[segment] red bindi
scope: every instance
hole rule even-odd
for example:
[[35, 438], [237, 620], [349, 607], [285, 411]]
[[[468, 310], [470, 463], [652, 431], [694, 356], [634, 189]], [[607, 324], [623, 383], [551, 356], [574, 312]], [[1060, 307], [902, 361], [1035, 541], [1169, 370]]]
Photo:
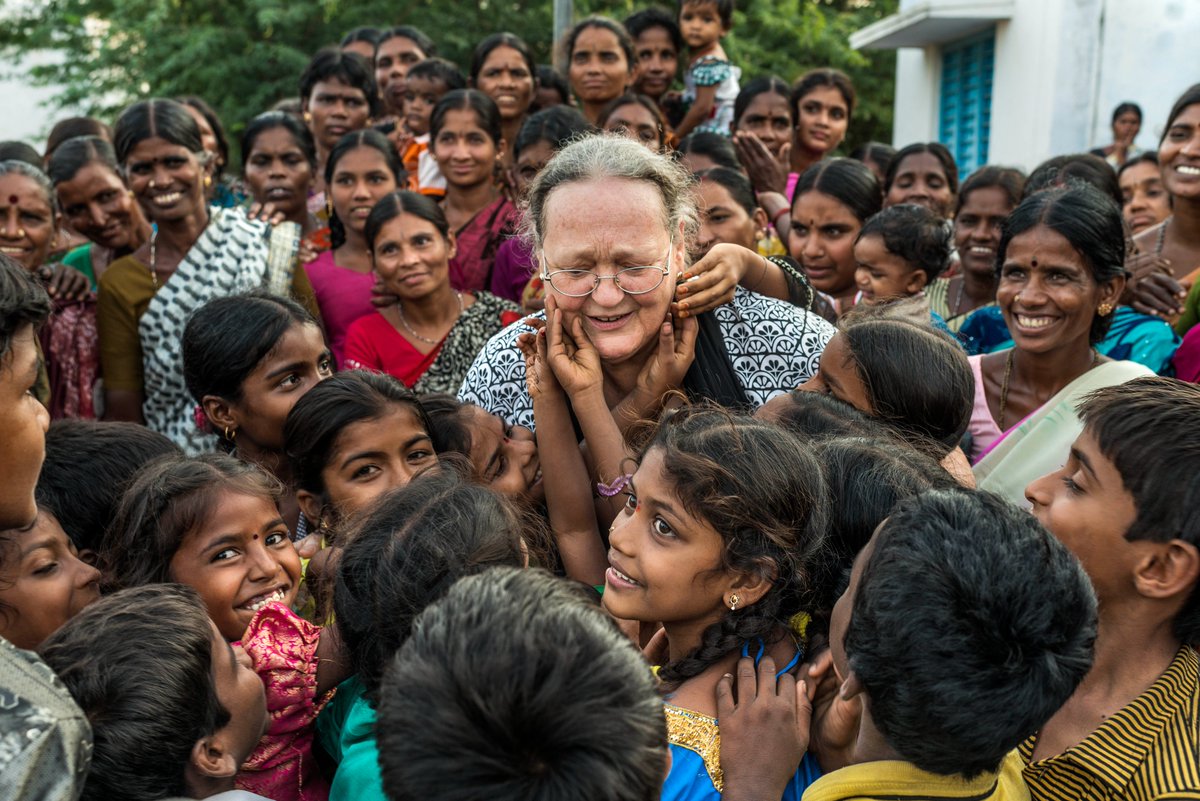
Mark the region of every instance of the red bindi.
[[19, 200], [18, 196], [14, 195], [9, 195], [9, 203], [13, 205], [17, 204]]

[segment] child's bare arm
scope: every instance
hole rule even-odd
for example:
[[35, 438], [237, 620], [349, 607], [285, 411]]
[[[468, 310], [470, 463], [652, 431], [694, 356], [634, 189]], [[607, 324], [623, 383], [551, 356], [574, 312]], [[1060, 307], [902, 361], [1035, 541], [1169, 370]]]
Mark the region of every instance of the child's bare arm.
[[696, 98], [675, 130], [676, 137], [683, 138], [698, 125], [710, 116], [716, 101], [717, 85], [710, 86], [697, 86], [696, 91]]

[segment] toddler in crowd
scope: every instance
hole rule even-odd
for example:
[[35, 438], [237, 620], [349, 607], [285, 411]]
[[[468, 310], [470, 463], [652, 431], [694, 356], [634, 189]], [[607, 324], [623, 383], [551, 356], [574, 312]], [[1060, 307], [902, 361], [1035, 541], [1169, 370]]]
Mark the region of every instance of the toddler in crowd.
[[872, 303], [923, 295], [924, 289], [945, 271], [952, 248], [952, 235], [944, 220], [926, 207], [912, 204], [903, 204], [887, 208], [867, 220], [863, 226], [854, 245], [854, 257], [857, 263], [855, 280], [859, 289], [861, 302]]
[[676, 137], [681, 138], [694, 131], [707, 131], [727, 136], [731, 134], [734, 116], [734, 103], [739, 92], [740, 69], [729, 62], [720, 41], [732, 28], [733, 0], [679, 0], [679, 26], [683, 41], [689, 49], [690, 61], [685, 73], [683, 100], [688, 110], [675, 128]]
[[429, 149], [431, 117], [434, 109], [442, 97], [450, 91], [467, 88], [467, 78], [453, 63], [439, 57], [432, 57], [419, 62], [408, 69], [404, 99], [404, 120], [412, 139], [401, 154], [410, 189], [440, 198], [445, 192], [446, 182]]

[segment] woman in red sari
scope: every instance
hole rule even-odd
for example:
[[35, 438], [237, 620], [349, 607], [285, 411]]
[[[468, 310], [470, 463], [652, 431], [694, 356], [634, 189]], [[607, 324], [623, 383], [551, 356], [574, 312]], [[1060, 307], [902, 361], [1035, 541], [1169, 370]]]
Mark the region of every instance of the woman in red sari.
[[397, 298], [397, 302], [356, 320], [350, 327], [346, 339], [346, 367], [388, 373], [418, 392], [457, 392], [471, 363], [490, 337], [521, 317], [517, 305], [483, 291], [459, 292], [451, 284], [451, 263], [458, 245], [442, 210], [432, 198], [408, 191], [386, 195], [373, 207], [364, 229], [374, 269], [386, 293]]

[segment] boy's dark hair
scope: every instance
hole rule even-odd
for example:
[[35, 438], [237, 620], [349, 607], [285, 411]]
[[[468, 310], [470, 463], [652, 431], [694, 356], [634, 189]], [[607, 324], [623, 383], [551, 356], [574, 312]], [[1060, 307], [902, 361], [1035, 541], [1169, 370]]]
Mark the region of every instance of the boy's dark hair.
[[709, 131], [698, 131], [689, 134], [680, 141], [675, 150], [676, 158], [691, 153], [707, 157], [717, 166], [741, 172], [746, 171], [738, 157], [732, 141], [729, 137]]
[[350, 532], [338, 569], [333, 599], [336, 623], [351, 668], [367, 689], [367, 698], [375, 702], [385, 666], [410, 635], [414, 618], [428, 605], [444, 595], [458, 578], [498, 565], [523, 566], [520, 519], [506, 500], [484, 488], [465, 481], [455, 470], [445, 469], [421, 474], [405, 486], [383, 495]]
[[378, 116], [381, 104], [375, 79], [373, 66], [359, 54], [337, 48], [329, 47], [320, 50], [314, 55], [301, 75], [299, 87], [299, 95], [302, 102], [310, 99], [313, 90], [317, 83], [334, 79], [363, 92], [372, 117]]
[[928, 154], [933, 156], [941, 165], [946, 178], [947, 186], [952, 194], [957, 194], [959, 186], [959, 171], [953, 156], [945, 146], [937, 142], [918, 143], [909, 144], [897, 151], [891, 160], [885, 173], [883, 188], [885, 194], [889, 192], [905, 159], [912, 155]]
[[687, 5], [715, 5], [723, 26], [727, 29], [732, 28], [732, 17], [735, 6], [735, 0], [677, 0], [677, 6], [680, 13]]
[[107, 527], [114, 518], [123, 493], [139, 470], [160, 458], [181, 455], [180, 449], [166, 437], [141, 425], [128, 422], [65, 419], [52, 422], [46, 435], [46, 455], [36, 489], [37, 504], [53, 514], [78, 550], [98, 550]]
[[421, 78], [441, 81], [445, 86], [447, 92], [467, 88], [467, 79], [457, 65], [443, 58], [437, 57], [429, 57], [412, 66], [406, 74], [406, 78]]
[[[585, 588], [539, 570], [496, 567], [462, 579], [419, 616], [412, 635], [388, 666], [381, 691], [377, 731], [383, 787], [393, 801], [466, 801], [479, 798], [514, 801], [584, 798], [600, 801], [650, 801], [659, 797], [666, 760], [667, 740], [663, 710], [650, 673], [634, 647], [598, 607]], [[447, 770], [453, 770], [454, 781], [446, 781]]]
[[1088, 578], [1070, 552], [1029, 515], [998, 496], [981, 491], [934, 491], [902, 501], [877, 533], [874, 548], [861, 573], [844, 642], [848, 663], [863, 685], [874, 724], [901, 757], [927, 772], [968, 777], [997, 770], [1007, 753], [1040, 728], [1070, 696], [1091, 667], [1096, 629], [1096, 602]]
[[1119, 207], [1124, 203], [1116, 173], [1106, 161], [1098, 156], [1087, 153], [1054, 156], [1036, 167], [1025, 182], [1022, 200], [1035, 194], [1051, 189], [1083, 184], [1089, 185], [1115, 202]]
[[150, 465], [136, 476], [123, 496], [104, 538], [100, 555], [106, 591], [172, 581], [169, 563], [186, 538], [204, 524], [222, 492], [230, 491], [265, 497], [274, 502], [281, 492], [278, 482], [258, 467], [223, 454], [207, 454], [193, 458], [163, 458]]
[[1024, 193], [1025, 177], [1021, 171], [1015, 168], [996, 166], [985, 166], [972, 173], [962, 184], [956, 197], [955, 218], [962, 209], [971, 192], [986, 188], [998, 188], [1004, 192], [1011, 208], [1015, 208], [1019, 203]]
[[569, 85], [565, 77], [551, 65], [545, 64], [539, 64], [536, 71], [539, 88], [551, 88], [559, 94], [561, 104], [569, 103], [571, 95]]
[[677, 21], [676, 16], [659, 7], [650, 7], [635, 12], [626, 18], [623, 23], [631, 38], [635, 40], [648, 30], [660, 28], [666, 31], [677, 53], [682, 50], [683, 44], [681, 33]]
[[[1098, 390], [1087, 396], [1077, 410], [1085, 431], [1094, 436], [1104, 456], [1112, 462], [1120, 475], [1125, 489], [1133, 498], [1137, 516], [1125, 536], [1129, 540], [1147, 540], [1164, 542], [1177, 538], [1200, 548], [1200, 416], [1200, 386], [1169, 378], [1147, 377]], [[1200, 643], [1200, 589], [1193, 587], [1191, 594], [1173, 623], [1174, 633], [1183, 643]]]
[[556, 151], [564, 147], [574, 138], [598, 130], [575, 107], [567, 105], [556, 105], [533, 113], [523, 122], [515, 139], [514, 148], [514, 161], [527, 148], [543, 141], [550, 143]]
[[866, 221], [860, 231], [856, 241], [860, 241], [868, 236], [880, 236], [888, 252], [903, 259], [913, 271], [920, 270], [926, 274], [927, 284], [932, 282], [945, 270], [952, 248], [952, 237], [951, 228], [945, 224], [941, 216], [924, 206], [913, 204], [901, 204], [884, 209]]
[[16, 332], [28, 324], [36, 329], [47, 319], [51, 310], [50, 299], [44, 287], [23, 267], [8, 256], [0, 254], [0, 363], [6, 358], [12, 345], [12, 339]]
[[39, 649], [44, 660], [61, 679], [90, 722], [93, 732], [92, 760], [80, 801], [147, 801], [188, 795], [184, 774], [196, 742], [227, 725], [231, 714], [220, 702], [213, 677], [213, 632], [202, 601], [193, 589], [177, 584], [159, 584], [122, 591], [95, 601], [50, 636]]

